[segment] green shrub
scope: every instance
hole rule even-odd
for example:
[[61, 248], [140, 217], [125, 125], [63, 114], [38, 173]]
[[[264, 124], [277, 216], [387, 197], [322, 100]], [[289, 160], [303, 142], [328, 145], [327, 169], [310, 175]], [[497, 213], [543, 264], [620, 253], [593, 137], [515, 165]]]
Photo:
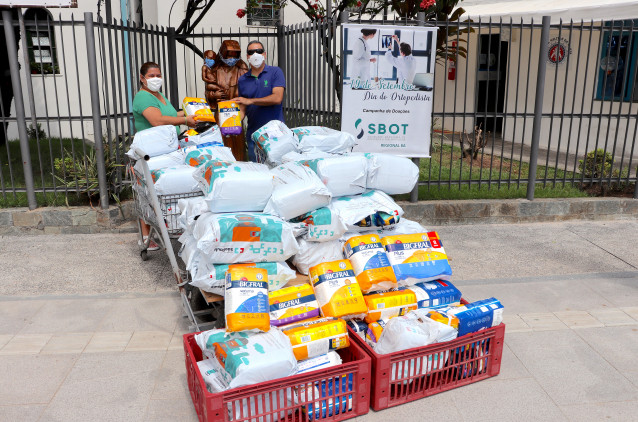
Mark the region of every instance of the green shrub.
[[584, 160], [579, 160], [579, 169], [580, 173], [589, 178], [595, 178], [609, 176], [611, 173], [613, 162], [613, 157], [610, 153], [606, 152], [602, 149], [597, 149], [587, 153]]

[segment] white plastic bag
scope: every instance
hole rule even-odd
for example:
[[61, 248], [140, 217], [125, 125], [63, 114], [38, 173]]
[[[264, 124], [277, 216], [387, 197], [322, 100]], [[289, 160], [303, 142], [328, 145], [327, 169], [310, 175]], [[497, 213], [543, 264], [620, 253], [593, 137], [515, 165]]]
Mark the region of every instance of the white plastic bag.
[[270, 198], [273, 190], [273, 177], [269, 172], [268, 167], [262, 164], [243, 162], [208, 161], [203, 166], [198, 167], [193, 176], [201, 185], [201, 189], [206, 196], [205, 200], [211, 212], [262, 211]]
[[439, 335], [439, 331], [437, 325], [425, 325], [420, 322], [414, 317], [400, 316], [392, 318], [386, 323], [381, 335], [377, 341], [374, 350], [380, 354], [386, 354], [390, 353], [428, 345], [434, 343]]
[[[361, 153], [367, 160], [367, 175], [366, 184], [368, 189], [374, 189], [382, 191], [388, 194], [402, 194], [411, 192], [418, 180], [419, 176], [419, 167], [408, 158], [388, 154], [378, 153]], [[360, 153], [352, 153], [355, 155]]]
[[181, 211], [180, 215], [177, 219], [180, 228], [185, 231], [189, 231], [193, 222], [194, 222], [196, 217], [208, 211], [208, 206], [204, 200], [204, 197], [199, 196], [197, 197], [178, 199], [178, 206]]
[[140, 131], [135, 134], [131, 148], [126, 154], [133, 159], [139, 159], [144, 157], [137, 157], [133, 148], [137, 148], [150, 157], [154, 157], [159, 155], [166, 154], [176, 151], [179, 147], [176, 128], [172, 125], [162, 125], [153, 127]]
[[344, 156], [337, 156], [325, 158], [320, 158], [301, 161], [301, 163], [309, 167], [315, 172], [330, 191], [334, 197], [360, 194], [366, 190], [366, 159], [360, 155], [348, 155]]
[[[229, 264], [215, 264], [207, 262], [205, 254], [199, 261], [199, 265], [196, 266], [195, 271], [191, 271], [191, 280], [190, 284], [203, 290], [212, 293], [224, 296], [225, 292], [225, 274], [229, 267]], [[258, 268], [263, 268], [267, 270], [268, 274], [268, 291], [274, 291], [278, 290], [296, 277], [296, 273], [287, 264], [280, 262], [259, 262], [251, 264]]]
[[308, 275], [310, 267], [312, 267], [321, 263], [344, 259], [343, 256], [343, 241], [338, 240], [323, 242], [309, 242], [299, 238], [299, 252], [294, 255], [293, 260], [294, 265], [300, 273]]
[[329, 204], [332, 197], [330, 192], [315, 173], [307, 167], [295, 162], [289, 162], [271, 170], [275, 181], [275, 186], [270, 199], [263, 212], [277, 215], [286, 220], [292, 219], [308, 212], [325, 206]]
[[371, 190], [359, 195], [335, 198], [332, 200], [331, 205], [338, 213], [348, 226], [348, 230], [357, 231], [364, 231], [376, 228], [389, 228], [396, 224], [403, 215], [403, 209], [390, 197], [386, 194], [380, 191]]
[[305, 240], [313, 242], [323, 242], [340, 239], [347, 230], [347, 226], [338, 213], [331, 206], [327, 206], [315, 210], [305, 214], [292, 221], [299, 221], [307, 226], [303, 236]]
[[224, 145], [220, 130], [218, 125], [213, 125], [212, 127], [205, 131], [196, 135], [190, 135], [183, 139], [179, 140], [180, 148], [184, 148], [184, 149], [192, 147], [199, 148], [214, 146], [224, 146]]
[[273, 166], [278, 165], [282, 163], [282, 158], [286, 153], [298, 151], [298, 142], [296, 137], [290, 129], [282, 122], [278, 120], [272, 120], [254, 132], [252, 138], [257, 148], [261, 150], [266, 159], [266, 164]]
[[235, 213], [221, 214], [207, 213], [200, 216], [196, 221], [193, 227], [193, 234], [197, 241], [198, 248], [208, 255], [209, 262], [219, 264], [249, 262], [283, 262], [298, 252], [299, 247], [293, 235], [292, 227], [286, 222], [277, 217], [265, 214], [253, 213]]
[[166, 195], [192, 193], [200, 191], [199, 185], [193, 177], [193, 168], [183, 164], [178, 166], [158, 169], [152, 171], [151, 174], [153, 179], [155, 190], [158, 195]]
[[300, 361], [298, 361], [298, 374], [300, 374], [324, 369], [342, 364], [342, 360], [338, 353], [334, 351], [330, 351], [325, 354], [311, 358]]
[[[153, 157], [150, 158], [147, 162], [150, 171], [162, 168], [173, 167], [181, 165], [184, 163], [184, 153], [181, 149], [167, 154], [164, 154]], [[137, 160], [134, 166], [134, 169], [143, 176], [142, 164], [141, 163], [142, 160]]]
[[335, 130], [330, 128], [318, 126], [305, 126], [291, 129], [299, 140], [299, 148], [302, 153], [318, 151], [341, 154], [350, 152], [356, 143], [353, 135], [349, 133]]
[[208, 161], [215, 160], [231, 162], [236, 161], [230, 148], [222, 146], [210, 146], [212, 147], [194, 148], [189, 148], [183, 151], [185, 152], [183, 163], [194, 167], [198, 167], [204, 164]]
[[181, 258], [185, 265], [185, 269], [188, 271], [194, 269], [199, 261], [202, 254], [197, 245], [197, 240], [189, 233], [185, 233], [180, 236], [178, 240], [182, 245], [179, 250], [178, 255]]
[[198, 361], [197, 365], [200, 372], [209, 392], [214, 393], [218, 393], [228, 389], [230, 380], [227, 374], [216, 359], [203, 359], [202, 361]]

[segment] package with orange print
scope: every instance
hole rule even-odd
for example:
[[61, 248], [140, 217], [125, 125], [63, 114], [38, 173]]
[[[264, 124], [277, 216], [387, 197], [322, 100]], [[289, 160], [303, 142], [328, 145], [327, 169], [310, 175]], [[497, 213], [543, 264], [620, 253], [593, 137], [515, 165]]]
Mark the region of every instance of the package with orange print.
[[384, 247], [379, 236], [374, 234], [368, 235], [355, 236], [347, 240], [344, 246], [344, 254], [350, 261], [354, 270], [357, 281], [363, 293], [369, 293], [375, 291], [392, 289], [397, 286], [396, 278]]
[[367, 308], [360, 288], [356, 280], [353, 268], [348, 260], [338, 260], [336, 261], [322, 263], [310, 268], [310, 278], [314, 288], [316, 297], [320, 307], [321, 313], [324, 317], [351, 317], [362, 316], [367, 313]]
[[242, 133], [242, 126], [239, 105], [233, 101], [218, 101], [219, 120], [219, 124], [222, 135], [236, 135]]
[[270, 330], [270, 319], [268, 302], [268, 274], [266, 269], [253, 267], [249, 265], [234, 265], [229, 267], [226, 275], [225, 302], [226, 331], [233, 332], [251, 330], [256, 330], [266, 332]]
[[289, 325], [282, 328], [285, 335], [287, 335], [292, 345], [294, 354], [297, 360], [302, 360], [325, 354], [330, 351], [348, 347], [350, 345], [346, 322], [338, 318], [316, 318], [295, 324]]
[[368, 313], [365, 320], [368, 324], [381, 319], [387, 319], [405, 314], [411, 310], [417, 309], [417, 298], [415, 294], [412, 290], [403, 287], [395, 290], [384, 292], [368, 294], [364, 296], [368, 309]]
[[269, 292], [269, 298], [271, 325], [278, 326], [294, 323], [319, 316], [319, 308], [315, 297], [313, 288], [309, 283], [300, 285], [285, 287], [276, 291]]
[[430, 281], [438, 279], [449, 280], [452, 274], [451, 268], [437, 232], [427, 232], [414, 234], [389, 236], [382, 238], [382, 244], [384, 245], [399, 285], [412, 285], [418, 282]]
[[197, 121], [202, 121], [215, 122], [214, 114], [205, 98], [185, 97], [182, 104], [185, 115], [190, 116], [194, 116]]

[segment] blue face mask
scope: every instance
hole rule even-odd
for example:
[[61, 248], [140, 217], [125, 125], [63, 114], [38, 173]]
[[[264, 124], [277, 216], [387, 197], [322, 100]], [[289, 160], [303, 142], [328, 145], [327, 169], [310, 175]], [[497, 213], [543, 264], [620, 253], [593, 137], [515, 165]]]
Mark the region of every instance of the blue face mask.
[[205, 63], [207, 67], [212, 68], [214, 65], [216, 60], [212, 59], [205, 58]]
[[222, 61], [227, 65], [231, 67], [235, 65], [239, 59], [237, 58], [222, 58]]

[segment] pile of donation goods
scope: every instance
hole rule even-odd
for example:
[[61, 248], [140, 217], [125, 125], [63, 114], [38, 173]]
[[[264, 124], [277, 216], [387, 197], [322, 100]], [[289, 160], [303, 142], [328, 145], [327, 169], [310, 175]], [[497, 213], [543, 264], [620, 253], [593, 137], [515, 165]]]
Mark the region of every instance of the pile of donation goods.
[[[155, 188], [160, 194], [201, 191], [203, 196], [184, 199], [173, 205], [180, 210], [181, 246], [179, 254], [189, 272], [193, 286], [224, 297], [225, 327], [196, 334], [196, 340], [206, 359], [197, 364], [210, 392], [218, 392], [342, 364], [338, 350], [350, 346], [349, 330], [364, 339], [376, 353], [384, 354], [446, 341], [502, 323], [503, 305], [495, 298], [461, 304], [461, 293], [451, 282], [452, 271], [439, 235], [404, 217], [402, 208], [388, 195], [410, 192], [418, 180], [419, 168], [409, 159], [385, 154], [351, 153], [355, 142], [352, 135], [323, 127], [288, 128], [281, 121], [271, 121], [253, 134], [260, 163], [236, 162], [217, 134], [200, 134], [183, 142], [175, 140], [175, 130], [153, 128], [138, 133], [134, 141], [148, 154]], [[316, 410], [330, 411], [331, 403], [321, 403]], [[153, 137], [152, 147], [145, 144], [146, 137]]]

